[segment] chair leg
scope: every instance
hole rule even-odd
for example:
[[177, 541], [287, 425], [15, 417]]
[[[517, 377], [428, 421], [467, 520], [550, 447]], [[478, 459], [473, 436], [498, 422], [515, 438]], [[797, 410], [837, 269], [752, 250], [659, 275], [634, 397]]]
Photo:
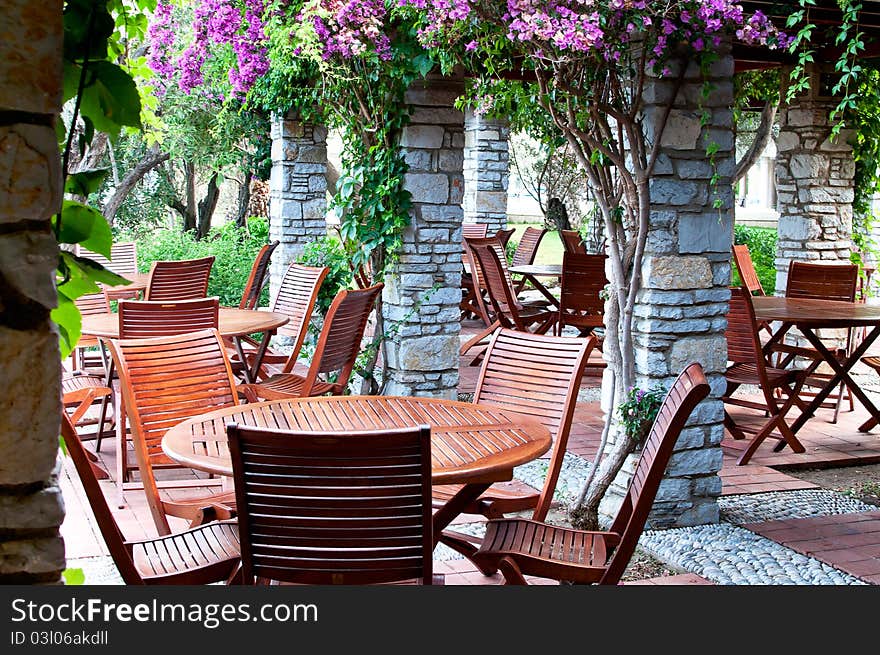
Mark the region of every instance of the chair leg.
[[526, 585], [528, 584], [514, 560], [509, 557], [503, 557], [500, 561], [498, 567], [505, 579], [505, 585]]

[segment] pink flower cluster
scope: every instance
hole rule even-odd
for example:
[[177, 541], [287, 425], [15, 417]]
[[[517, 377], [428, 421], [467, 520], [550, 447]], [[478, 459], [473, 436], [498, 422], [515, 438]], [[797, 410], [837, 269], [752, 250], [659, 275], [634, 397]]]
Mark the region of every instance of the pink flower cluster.
[[175, 42], [174, 32], [172, 28], [172, 9], [170, 3], [159, 1], [148, 29], [148, 36], [151, 46], [148, 56], [148, 65], [157, 77], [157, 94], [161, 96], [166, 92], [166, 85], [173, 75], [175, 71], [171, 53]]
[[192, 27], [193, 38], [191, 44], [172, 62], [170, 51], [174, 43], [171, 4], [160, 0], [149, 29], [151, 52], [149, 64], [166, 86], [176, 71], [179, 71], [178, 85], [186, 94], [204, 84], [203, 67], [208, 57], [208, 44], [230, 45], [236, 61], [228, 71], [228, 79], [235, 93], [244, 96], [257, 79], [269, 70], [269, 61], [266, 47], [267, 39], [263, 27], [264, 0], [202, 0], [195, 6]]
[[[370, 52], [374, 52], [383, 60], [390, 60], [392, 55], [390, 39], [384, 30], [387, 14], [384, 0], [319, 0], [318, 5], [319, 13], [310, 17], [319, 41], [323, 47], [322, 56], [326, 61], [336, 55], [346, 60]], [[304, 14], [300, 14], [300, 18], [304, 20], [309, 18]]]

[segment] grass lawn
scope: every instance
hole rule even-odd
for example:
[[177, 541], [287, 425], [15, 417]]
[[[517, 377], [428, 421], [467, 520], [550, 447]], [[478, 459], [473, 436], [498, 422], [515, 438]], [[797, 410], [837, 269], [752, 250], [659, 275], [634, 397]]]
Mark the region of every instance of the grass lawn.
[[[563, 248], [561, 240], [556, 231], [546, 232], [540, 243], [535, 259], [535, 264], [562, 264]], [[516, 230], [511, 239], [518, 242], [526, 228], [530, 226], [540, 229], [543, 227], [543, 223], [509, 223], [508, 226]]]

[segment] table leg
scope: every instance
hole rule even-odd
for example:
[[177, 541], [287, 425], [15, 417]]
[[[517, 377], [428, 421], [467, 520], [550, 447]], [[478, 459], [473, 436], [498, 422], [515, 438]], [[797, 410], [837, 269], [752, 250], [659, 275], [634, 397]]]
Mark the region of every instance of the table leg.
[[477, 549], [473, 542], [475, 538], [471, 536], [451, 531], [446, 529], [456, 517], [460, 515], [465, 508], [474, 501], [491, 486], [491, 483], [471, 483], [465, 485], [433, 514], [433, 538], [435, 547], [441, 541], [450, 548], [470, 559]]
[[531, 274], [523, 274], [524, 279], [531, 283], [533, 287], [548, 299], [552, 304], [557, 305], [559, 301], [556, 297], [551, 294], [548, 289]]
[[262, 361], [267, 350], [271, 339], [275, 332], [273, 331], [265, 331], [255, 354], [253, 365], [249, 368], [240, 337], [233, 337], [233, 341], [238, 355], [242, 363], [242, 371], [245, 378], [245, 382], [251, 384], [257, 382]]
[[839, 383], [844, 382], [846, 385], [872, 415], [871, 419], [858, 428], [861, 432], [866, 432], [880, 421], [880, 412], [848, 374], [852, 367], [863, 355], [880, 334], [880, 326], [876, 326], [845, 361], [841, 363], [834, 354], [830, 352], [812, 330], [805, 328], [800, 328], [801, 332], [821, 355], [823, 359], [834, 371], [832, 378], [824, 385], [798, 418], [791, 426], [792, 432], [796, 433], [812, 416]]

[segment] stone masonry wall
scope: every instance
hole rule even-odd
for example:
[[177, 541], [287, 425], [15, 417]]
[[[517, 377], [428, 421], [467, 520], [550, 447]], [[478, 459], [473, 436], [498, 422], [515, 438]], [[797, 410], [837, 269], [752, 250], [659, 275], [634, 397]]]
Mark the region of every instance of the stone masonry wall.
[[276, 239], [281, 242], [273, 253], [270, 272], [270, 297], [274, 298], [289, 264], [301, 254], [305, 245], [312, 242], [326, 234], [327, 155], [326, 128], [302, 122], [292, 115], [273, 118], [271, 129], [272, 147], [272, 168], [270, 180], [270, 241]]
[[[700, 101], [703, 83], [696, 65], [690, 64], [661, 139], [662, 150], [650, 183], [651, 203], [650, 227], [633, 325], [638, 383], [641, 388], [659, 386], [667, 388], [678, 373], [695, 360], [702, 364], [712, 387], [711, 395], [697, 407], [678, 441], [648, 523], [653, 527], [684, 526], [718, 522], [717, 498], [722, 486], [717, 474], [722, 465], [723, 405], [719, 398], [725, 387], [726, 349], [725, 331], [729, 297], [730, 263], [733, 228], [733, 195], [731, 181], [734, 165], [734, 137], [731, 114], [733, 59], [728, 53], [710, 68], [711, 94]], [[646, 125], [650, 144], [666, 103], [673, 93], [676, 70], [665, 79], [649, 78], [645, 91]], [[603, 504], [603, 513], [610, 514], [617, 508], [636, 461], [632, 456]], [[705, 153], [710, 142], [718, 146], [713, 165]], [[709, 113], [706, 125], [701, 125], [701, 108]], [[715, 171], [720, 177], [714, 187], [710, 181]], [[611, 403], [605, 398], [605, 411]]]
[[777, 272], [776, 290], [778, 295], [783, 294], [786, 286], [788, 268], [790, 260], [848, 262], [851, 249], [853, 186], [855, 166], [849, 141], [852, 132], [844, 129], [836, 139], [831, 140], [829, 114], [837, 102], [801, 98], [779, 112], [780, 133], [777, 142], [776, 174], [777, 182], [778, 235], [776, 264]]
[[509, 126], [507, 121], [487, 118], [475, 114], [470, 108], [465, 115], [464, 184], [464, 197], [462, 203], [465, 223], [487, 223], [489, 235], [507, 227], [507, 200], [509, 165]]
[[415, 84], [407, 91], [406, 102], [415, 107], [410, 123], [403, 131], [401, 146], [409, 168], [404, 187], [412, 193], [411, 224], [404, 233], [402, 252], [391, 276], [387, 276], [383, 298], [386, 327], [393, 335], [387, 344], [389, 381], [385, 392], [390, 395], [414, 395], [455, 398], [458, 382], [458, 358], [460, 325], [461, 241], [463, 178], [464, 116], [452, 104], [463, 88], [460, 82], [430, 79]]
[[65, 564], [64, 545], [58, 529], [64, 518], [64, 506], [57, 479], [60, 402], [60, 357], [57, 333], [49, 319], [49, 311], [56, 303], [54, 276], [59, 249], [50, 228], [49, 218], [61, 207], [61, 176], [54, 124], [60, 110], [61, 95], [62, 1], [33, 2], [26, 0], [6, 0], [2, 5], [3, 38], [0, 42], [0, 245], [0, 366], [4, 392], [0, 400], [0, 584], [58, 583]]

